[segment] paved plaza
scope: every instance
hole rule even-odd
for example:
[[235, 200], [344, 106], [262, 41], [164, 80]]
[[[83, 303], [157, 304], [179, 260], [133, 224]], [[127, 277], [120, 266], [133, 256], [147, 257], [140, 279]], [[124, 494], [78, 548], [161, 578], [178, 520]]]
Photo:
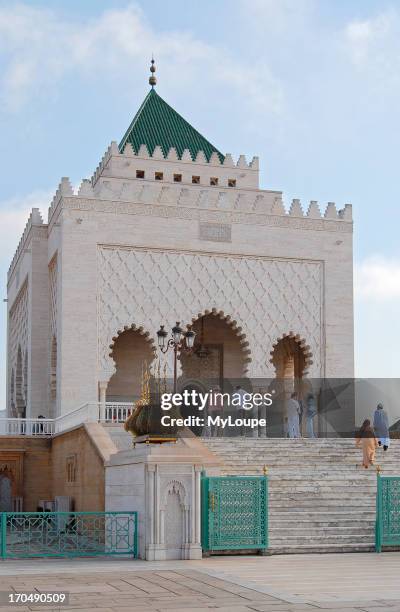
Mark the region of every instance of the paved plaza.
[[400, 552], [379, 554], [366, 554], [287, 555], [266, 557], [213, 557], [196, 561], [148, 562], [125, 560], [47, 560], [7, 561], [0, 564], [0, 591], [65, 591], [70, 593], [69, 605], [58, 608], [34, 606], [0, 607], [1, 611], [13, 610], [72, 609], [76, 611], [93, 610], [101, 612], [113, 612], [133, 610], [137, 612], [174, 612], [199, 612], [213, 610], [221, 612], [274, 612], [334, 610], [373, 612], [400, 612]]

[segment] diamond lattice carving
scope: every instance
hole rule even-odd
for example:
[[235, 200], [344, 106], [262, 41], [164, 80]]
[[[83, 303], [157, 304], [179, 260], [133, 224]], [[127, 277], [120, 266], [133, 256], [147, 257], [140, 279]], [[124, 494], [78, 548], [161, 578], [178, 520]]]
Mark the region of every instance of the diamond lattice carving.
[[300, 260], [285, 260], [257, 257], [247, 257], [103, 246], [98, 249], [98, 300], [99, 360], [100, 376], [110, 375], [115, 367], [109, 354], [112, 338], [127, 325], [143, 326], [154, 340], [160, 323], [174, 323], [177, 319], [186, 324], [201, 313], [214, 308], [237, 321], [249, 344], [251, 363], [248, 370], [249, 376], [274, 376], [273, 366], [269, 362], [272, 347], [277, 338], [290, 332], [297, 334], [310, 346], [313, 362], [309, 375], [317, 377], [321, 375], [322, 285], [322, 266], [320, 262]]

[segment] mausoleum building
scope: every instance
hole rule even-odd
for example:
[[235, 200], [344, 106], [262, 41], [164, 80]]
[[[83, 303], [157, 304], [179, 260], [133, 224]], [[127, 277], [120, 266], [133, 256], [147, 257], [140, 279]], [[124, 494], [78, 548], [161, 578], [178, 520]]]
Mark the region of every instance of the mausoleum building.
[[[119, 144], [112, 142], [91, 178], [85, 178], [75, 192], [68, 178], [62, 178], [44, 221], [38, 209], [32, 211], [8, 272], [7, 418], [0, 420], [0, 511], [64, 510], [70, 512], [135, 514], [134, 529], [114, 541], [123, 546], [125, 537], [134, 537], [139, 557], [149, 559], [199, 559], [204, 551], [203, 536], [213, 530], [229, 548], [235, 538], [248, 545], [257, 530], [267, 538], [270, 552], [325, 552], [372, 550], [374, 544], [376, 475], [370, 470], [354, 470], [358, 454], [353, 439], [336, 437], [338, 430], [319, 430], [320, 412], [315, 417], [315, 430], [326, 435], [315, 438], [303, 429], [304, 438], [286, 439], [282, 430], [274, 440], [268, 425], [247, 438], [242, 430], [228, 439], [222, 435], [197, 438], [180, 430], [172, 441], [149, 439], [142, 444], [122, 427], [142, 389], [143, 373], [157, 362], [152, 372], [173, 375], [172, 351], [161, 355], [157, 333], [163, 324], [168, 333], [177, 321], [196, 332], [193, 351], [180, 354], [177, 383], [179, 390], [208, 379], [228, 391], [239, 381], [257, 391], [258, 380], [285, 380], [284, 399], [292, 389], [324, 380], [354, 377], [352, 220], [351, 205], [302, 203], [296, 198], [287, 206], [280, 190], [260, 184], [258, 158], [233, 157], [215, 146], [177, 112], [156, 92], [153, 62], [151, 88]], [[393, 450], [378, 459], [387, 474], [398, 473], [394, 440]], [[53, 523], [56, 542], [72, 540], [55, 517]], [[234, 520], [225, 520], [220, 511], [236, 512], [238, 499], [244, 508]], [[99, 539], [103, 552], [118, 529]], [[206, 489], [214, 477], [220, 489]], [[256, 525], [246, 518], [258, 511]], [[226, 505], [219, 502], [224, 488]], [[12, 521], [2, 522], [10, 532]], [[362, 495], [354, 498], [354, 486]]]
[[230, 154], [223, 154], [171, 107], [152, 86], [120, 143], [112, 142], [91, 178], [84, 179], [75, 193], [68, 178], [62, 178], [44, 221], [38, 209], [33, 209], [8, 272], [8, 329], [7, 416], [60, 418], [82, 406], [130, 402], [139, 395], [142, 363], [152, 363], [156, 350], [159, 325], [192, 324], [198, 340], [209, 346], [209, 359], [182, 357], [180, 374], [188, 380], [201, 376], [230, 378], [253, 377], [353, 377], [353, 278], [351, 205], [347, 204], [338, 209], [332, 202], [320, 207], [315, 200], [304, 206], [295, 198], [286, 210], [280, 189], [260, 188], [258, 157], [233, 159]]

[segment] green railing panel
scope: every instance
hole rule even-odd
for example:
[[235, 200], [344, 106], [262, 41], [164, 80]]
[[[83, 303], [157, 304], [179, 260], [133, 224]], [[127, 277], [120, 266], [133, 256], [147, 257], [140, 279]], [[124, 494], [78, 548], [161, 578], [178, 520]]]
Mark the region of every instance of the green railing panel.
[[212, 477], [202, 476], [202, 548], [206, 551], [250, 549], [266, 549], [268, 545], [268, 476], [234, 476]]
[[400, 476], [382, 476], [378, 472], [377, 479], [376, 516], [376, 521], [375, 544], [376, 552], [381, 552], [383, 546], [400, 546]]
[[137, 558], [138, 536], [138, 523], [137, 512], [2, 512], [0, 520], [0, 550], [2, 558], [65, 557], [100, 556], [109, 555], [130, 555]]

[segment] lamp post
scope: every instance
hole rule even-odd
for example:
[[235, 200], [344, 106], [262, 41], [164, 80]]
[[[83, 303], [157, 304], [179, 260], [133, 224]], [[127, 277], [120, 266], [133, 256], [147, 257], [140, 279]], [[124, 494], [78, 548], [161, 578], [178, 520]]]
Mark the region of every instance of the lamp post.
[[168, 333], [162, 324], [157, 332], [159, 350], [160, 349], [165, 355], [171, 347], [173, 349], [174, 357], [174, 380], [173, 384], [174, 394], [177, 390], [177, 360], [178, 352], [186, 351], [190, 352], [193, 348], [196, 333], [188, 325], [188, 329], [185, 333], [180, 326], [180, 322], [176, 322], [176, 324], [171, 331], [171, 337], [167, 340]]

